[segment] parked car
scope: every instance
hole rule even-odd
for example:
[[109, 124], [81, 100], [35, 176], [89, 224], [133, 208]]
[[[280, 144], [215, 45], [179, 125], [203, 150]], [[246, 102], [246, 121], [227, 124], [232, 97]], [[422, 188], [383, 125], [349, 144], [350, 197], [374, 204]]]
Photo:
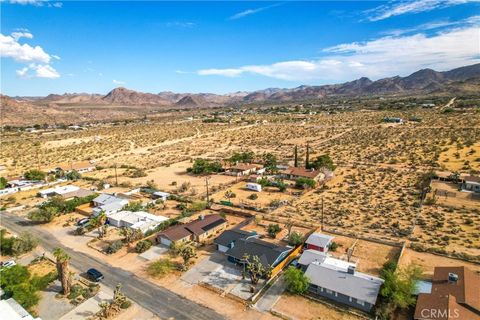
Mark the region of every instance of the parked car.
[[77, 221], [77, 226], [84, 226], [89, 223], [90, 219], [91, 218], [82, 218], [84, 219], [79, 219], [81, 220]]
[[98, 282], [105, 278], [104, 277], [102, 273], [96, 269], [92, 268], [87, 271], [87, 274], [93, 281]]
[[9, 261], [4, 261], [0, 263], [0, 267], [4, 268], [8, 268], [16, 265], [16, 262], [13, 260], [7, 260]]

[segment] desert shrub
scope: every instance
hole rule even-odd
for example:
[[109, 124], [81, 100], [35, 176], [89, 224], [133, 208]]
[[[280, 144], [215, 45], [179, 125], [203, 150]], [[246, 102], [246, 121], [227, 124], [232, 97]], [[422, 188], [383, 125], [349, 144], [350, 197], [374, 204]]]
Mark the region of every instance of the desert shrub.
[[330, 245], [330, 246], [329, 250], [333, 252], [335, 252], [338, 248], [339, 244], [333, 241], [332, 241]]
[[251, 193], [248, 197], [248, 199], [253, 200], [254, 200], [258, 199], [258, 195], [254, 193], [252, 195]]
[[34, 169], [33, 169], [26, 171], [24, 174], [25, 179], [30, 180], [44, 180], [46, 177], [46, 173], [40, 170]]
[[310, 188], [314, 188], [316, 184], [316, 183], [313, 179], [301, 177], [295, 181], [295, 185], [297, 188], [301, 188], [305, 189]]
[[292, 246], [297, 246], [301, 244], [303, 242], [304, 238], [302, 234], [298, 232], [294, 231], [292, 232], [291, 232], [288, 238], [288, 244]]
[[106, 252], [108, 254], [112, 254], [116, 252], [122, 248], [124, 244], [123, 243], [121, 240], [117, 240], [112, 243], [107, 247]]
[[123, 309], [127, 309], [131, 306], [131, 302], [130, 300], [126, 300], [124, 301], [120, 304], [120, 308]]
[[271, 238], [275, 238], [277, 234], [281, 231], [281, 227], [277, 224], [269, 224], [267, 231], [269, 235]]
[[151, 263], [147, 268], [147, 273], [152, 276], [155, 277], [160, 277], [165, 275], [171, 272], [176, 269], [175, 265], [171, 260], [167, 259], [160, 259], [156, 261]]
[[138, 242], [137, 243], [135, 249], [136, 252], [138, 253], [142, 253], [148, 250], [154, 244], [149, 240], [142, 240]]

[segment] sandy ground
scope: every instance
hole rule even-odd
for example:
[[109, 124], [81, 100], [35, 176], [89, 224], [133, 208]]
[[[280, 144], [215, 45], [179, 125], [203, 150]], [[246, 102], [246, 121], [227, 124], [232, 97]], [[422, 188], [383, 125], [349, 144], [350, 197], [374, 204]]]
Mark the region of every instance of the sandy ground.
[[315, 319], [328, 320], [359, 320], [364, 319], [351, 314], [340, 311], [334, 308], [321, 303], [315, 302], [300, 296], [284, 294], [272, 309], [292, 319], [301, 320], [311, 320]]
[[406, 249], [399, 263], [400, 266], [404, 267], [412, 263], [416, 264], [423, 269], [423, 276], [429, 280], [433, 275], [434, 267], [437, 266], [465, 266], [471, 269], [480, 272], [480, 265], [458, 260], [440, 256], [428, 253], [423, 253], [415, 251], [408, 249]]

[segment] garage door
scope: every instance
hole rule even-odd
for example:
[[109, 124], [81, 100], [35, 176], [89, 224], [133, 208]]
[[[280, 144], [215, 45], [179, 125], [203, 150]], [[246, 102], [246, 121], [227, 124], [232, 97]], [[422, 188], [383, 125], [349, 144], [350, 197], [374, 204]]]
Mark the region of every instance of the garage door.
[[160, 240], [161, 244], [168, 246], [172, 245], [171, 244], [171, 241], [163, 237], [161, 237]]

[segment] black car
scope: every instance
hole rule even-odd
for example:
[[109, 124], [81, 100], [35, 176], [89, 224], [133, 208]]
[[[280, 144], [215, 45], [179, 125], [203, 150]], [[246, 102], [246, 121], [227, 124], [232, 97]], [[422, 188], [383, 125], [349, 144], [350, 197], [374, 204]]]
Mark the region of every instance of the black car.
[[93, 281], [98, 282], [105, 278], [104, 277], [103, 274], [99, 271], [93, 268], [92, 268], [87, 271], [87, 274]]

